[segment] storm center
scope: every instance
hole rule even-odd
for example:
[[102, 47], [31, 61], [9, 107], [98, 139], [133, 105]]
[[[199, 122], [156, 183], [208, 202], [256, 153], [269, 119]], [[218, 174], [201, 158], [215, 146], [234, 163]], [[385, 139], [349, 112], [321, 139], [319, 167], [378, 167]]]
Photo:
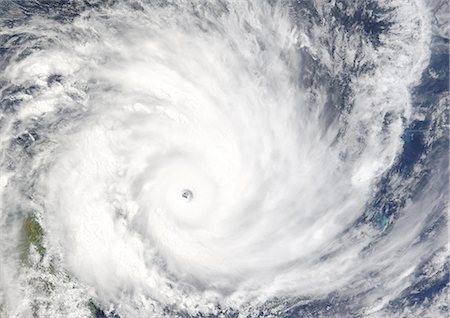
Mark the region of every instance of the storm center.
[[192, 191], [188, 189], [184, 189], [181, 194], [182, 198], [187, 202], [189, 202], [193, 199], [193, 195]]

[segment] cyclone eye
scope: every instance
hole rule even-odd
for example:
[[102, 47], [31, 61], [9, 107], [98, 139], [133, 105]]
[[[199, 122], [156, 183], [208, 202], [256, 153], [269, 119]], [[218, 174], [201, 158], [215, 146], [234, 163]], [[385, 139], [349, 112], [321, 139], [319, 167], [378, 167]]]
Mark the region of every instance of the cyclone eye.
[[181, 195], [183, 199], [187, 202], [190, 202], [193, 198], [193, 194], [191, 190], [187, 189], [183, 190]]

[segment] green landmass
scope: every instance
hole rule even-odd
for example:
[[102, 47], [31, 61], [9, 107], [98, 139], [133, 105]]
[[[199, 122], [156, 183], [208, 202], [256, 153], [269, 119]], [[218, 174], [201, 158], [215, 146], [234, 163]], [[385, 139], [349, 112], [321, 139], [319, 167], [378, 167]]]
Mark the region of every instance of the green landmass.
[[30, 266], [30, 261], [29, 256], [30, 248], [33, 246], [41, 257], [41, 260], [45, 254], [46, 250], [44, 246], [43, 247], [43, 242], [44, 232], [35, 215], [30, 214], [23, 220], [23, 232], [22, 261]]

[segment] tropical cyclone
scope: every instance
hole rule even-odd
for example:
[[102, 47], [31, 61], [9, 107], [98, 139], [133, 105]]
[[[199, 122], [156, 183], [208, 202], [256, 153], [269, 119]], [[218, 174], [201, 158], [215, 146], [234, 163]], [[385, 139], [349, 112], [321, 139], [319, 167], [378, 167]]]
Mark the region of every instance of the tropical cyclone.
[[[39, 291], [38, 312], [44, 316], [60, 314], [56, 289], [76, 317], [87, 315], [86, 303], [91, 300], [95, 305], [124, 317], [195, 315], [220, 315], [235, 311], [250, 317], [280, 315], [291, 299], [313, 302], [334, 295], [341, 299], [353, 299], [355, 309], [376, 314], [411, 284], [411, 275], [424, 259], [432, 257], [445, 243], [444, 231], [423, 242], [415, 243], [431, 210], [422, 210], [441, 194], [433, 193], [409, 204], [389, 232], [361, 219], [381, 187], [380, 182], [394, 166], [403, 150], [402, 133], [417, 116], [411, 105], [411, 87], [417, 85], [430, 57], [431, 23], [426, 6], [419, 1], [387, 2], [377, 11], [390, 25], [375, 41], [359, 29], [351, 34], [334, 19], [327, 21], [333, 10], [330, 3], [313, 1], [315, 19], [301, 21], [301, 11], [284, 1], [240, 1], [159, 3], [119, 1], [115, 4], [84, 10], [68, 24], [37, 17], [24, 24], [2, 31], [2, 35], [26, 33], [30, 44], [11, 57], [0, 80], [30, 90], [17, 93], [18, 109], [2, 117], [2, 210], [1, 227], [14, 242], [20, 241], [20, 219], [32, 214], [43, 229], [42, 256], [31, 250], [32, 265], [22, 270], [18, 256], [12, 256], [15, 242], [3, 245], [1, 254], [9, 260], [2, 271], [3, 311], [16, 316], [32, 312], [34, 295], [25, 287], [35, 275], [54, 285], [53, 290]], [[33, 126], [40, 138], [30, 141], [29, 154], [13, 145], [13, 137]], [[343, 105], [335, 100], [326, 83], [347, 79]], [[8, 168], [8, 158], [15, 158], [16, 169]], [[266, 314], [260, 313], [270, 301], [274, 304]], [[34, 44], [41, 49], [24, 54]], [[13, 300], [11, 294], [25, 296]]]

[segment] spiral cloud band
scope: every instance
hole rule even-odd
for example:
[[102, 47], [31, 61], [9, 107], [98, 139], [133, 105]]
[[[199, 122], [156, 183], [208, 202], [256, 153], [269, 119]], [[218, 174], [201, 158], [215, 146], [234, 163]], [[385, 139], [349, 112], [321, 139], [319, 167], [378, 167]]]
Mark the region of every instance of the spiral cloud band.
[[[1, 228], [0, 315], [7, 317], [244, 317], [435, 317], [445, 314], [448, 288], [447, 209], [446, 91], [437, 92], [426, 107], [418, 101], [425, 98], [424, 74], [433, 74], [432, 63], [438, 37], [449, 36], [436, 20], [438, 8], [418, 0], [346, 3], [338, 1], [69, 1], [66, 5], [41, 3], [41, 11], [24, 15], [20, 2], [5, 4], [2, 30], [1, 82]], [[427, 300], [410, 300], [421, 285], [434, 286]], [[421, 135], [422, 148], [413, 150], [409, 130]], [[435, 81], [446, 75], [435, 73]]]

